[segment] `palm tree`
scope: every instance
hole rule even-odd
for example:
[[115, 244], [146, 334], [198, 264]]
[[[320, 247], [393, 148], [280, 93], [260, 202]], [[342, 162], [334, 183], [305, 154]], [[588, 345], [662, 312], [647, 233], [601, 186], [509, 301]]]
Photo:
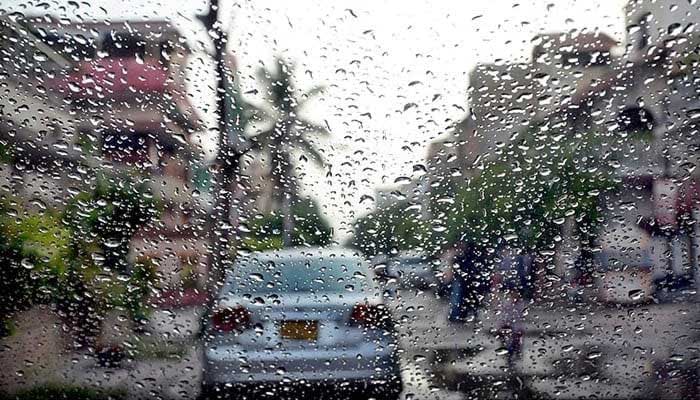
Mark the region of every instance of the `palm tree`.
[[324, 90], [321, 85], [304, 92], [296, 89], [293, 80], [294, 65], [276, 57], [273, 69], [260, 68], [258, 77], [265, 85], [267, 97], [266, 107], [253, 107], [252, 118], [260, 132], [251, 138], [252, 147], [266, 155], [277, 198], [281, 203], [281, 212], [283, 216], [283, 244], [290, 247], [294, 223], [291, 208], [299, 193], [299, 188], [294, 168], [295, 155], [312, 159], [320, 168], [325, 164], [324, 158], [311, 139], [313, 135], [326, 137], [330, 134], [328, 129], [303, 117], [303, 109], [306, 103]]

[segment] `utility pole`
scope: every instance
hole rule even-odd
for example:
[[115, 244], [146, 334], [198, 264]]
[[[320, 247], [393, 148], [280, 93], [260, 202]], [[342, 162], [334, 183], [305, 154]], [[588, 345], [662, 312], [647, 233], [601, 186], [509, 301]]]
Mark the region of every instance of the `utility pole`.
[[227, 33], [223, 31], [219, 16], [220, 6], [218, 0], [210, 0], [210, 5], [207, 14], [198, 16], [207, 30], [212, 42], [214, 49], [213, 57], [215, 62], [216, 80], [216, 100], [218, 116], [218, 147], [212, 176], [213, 184], [214, 205], [210, 217], [209, 225], [210, 245], [208, 283], [208, 289], [210, 296], [216, 293], [222, 284], [227, 267], [230, 266], [229, 252], [232, 239], [232, 225], [230, 219], [232, 203], [234, 178], [238, 171], [239, 164], [243, 151], [240, 146], [231, 145], [232, 141], [229, 135], [232, 131], [232, 123], [227, 106], [233, 105], [229, 89], [234, 78], [233, 71], [229, 71], [226, 64], [226, 55], [228, 39]]

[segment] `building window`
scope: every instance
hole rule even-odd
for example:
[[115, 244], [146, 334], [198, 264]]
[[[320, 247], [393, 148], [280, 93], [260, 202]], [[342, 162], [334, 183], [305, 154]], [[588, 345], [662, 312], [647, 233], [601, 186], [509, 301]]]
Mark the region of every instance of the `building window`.
[[134, 133], [108, 132], [103, 135], [102, 154], [106, 159], [117, 162], [128, 164], [140, 164], [149, 162], [148, 145], [149, 140], [146, 134]]
[[611, 59], [610, 53], [606, 51], [593, 51], [589, 52], [566, 52], [561, 54], [563, 66], [582, 67], [589, 67], [606, 65], [610, 63]]
[[653, 131], [655, 124], [653, 116], [647, 109], [638, 107], [629, 107], [622, 111], [618, 116], [617, 121], [621, 131], [633, 134], [640, 134], [649, 133]]
[[146, 42], [138, 37], [128, 33], [120, 32], [111, 32], [106, 35], [103, 41], [103, 49], [109, 56], [114, 57], [132, 58], [137, 56], [142, 57], [145, 55]]

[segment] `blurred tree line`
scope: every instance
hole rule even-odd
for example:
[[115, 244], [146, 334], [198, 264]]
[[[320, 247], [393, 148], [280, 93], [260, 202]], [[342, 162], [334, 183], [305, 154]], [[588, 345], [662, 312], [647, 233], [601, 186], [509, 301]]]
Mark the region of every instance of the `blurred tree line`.
[[[322, 215], [316, 201], [310, 198], [296, 200], [291, 205], [292, 230], [290, 234], [290, 246], [320, 246], [330, 244], [332, 239], [332, 230], [329, 224]], [[256, 251], [278, 249], [284, 248], [284, 217], [281, 212], [274, 211], [268, 214], [257, 214], [249, 218], [244, 224], [240, 247], [250, 251]]]
[[562, 227], [568, 220], [573, 222], [573, 238], [579, 242], [583, 253], [590, 254], [594, 249], [598, 230], [603, 222], [602, 197], [620, 183], [613, 175], [616, 160], [625, 143], [625, 138], [614, 133], [564, 134], [544, 123], [526, 129], [509, 144], [496, 151], [471, 168], [462, 182], [455, 182], [447, 177], [430, 177], [437, 180], [423, 207], [428, 207], [430, 218], [426, 219], [408, 203], [397, 203], [387, 208], [378, 209], [356, 221], [354, 235], [350, 243], [369, 255], [412, 249], [421, 249], [435, 256], [459, 242], [470, 241], [483, 254], [493, 254], [502, 246], [509, 246], [531, 254], [539, 254], [545, 261], [553, 256], [555, 247], [562, 239]]
[[361, 249], [363, 253], [370, 255], [389, 254], [404, 250], [421, 249], [429, 245], [431, 237], [430, 228], [430, 222], [422, 219], [419, 211], [408, 201], [400, 201], [386, 208], [380, 209], [358, 219], [355, 223], [354, 235], [350, 243], [355, 247]]

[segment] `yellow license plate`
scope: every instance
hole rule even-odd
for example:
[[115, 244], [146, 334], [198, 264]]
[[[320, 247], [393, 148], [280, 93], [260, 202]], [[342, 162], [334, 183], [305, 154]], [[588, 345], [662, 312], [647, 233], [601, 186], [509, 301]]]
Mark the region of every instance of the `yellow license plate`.
[[296, 340], [316, 340], [318, 336], [318, 321], [284, 321], [281, 325], [281, 329], [280, 333], [282, 338]]

